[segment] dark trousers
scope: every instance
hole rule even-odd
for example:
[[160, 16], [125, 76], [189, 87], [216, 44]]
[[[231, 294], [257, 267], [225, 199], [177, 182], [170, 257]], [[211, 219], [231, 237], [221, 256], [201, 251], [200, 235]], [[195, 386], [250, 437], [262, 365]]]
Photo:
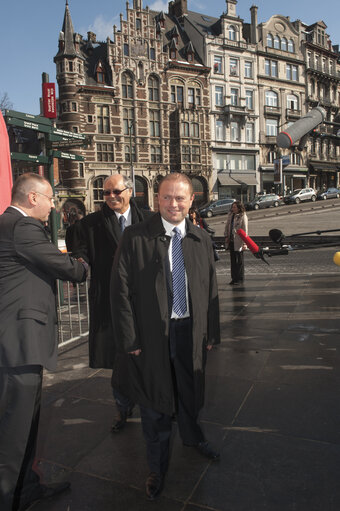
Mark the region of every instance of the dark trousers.
[[242, 282], [244, 279], [244, 256], [243, 251], [235, 251], [234, 248], [234, 244], [232, 241], [229, 245], [230, 256], [231, 272], [231, 277], [233, 282]]
[[10, 368], [0, 368], [0, 507], [1, 511], [16, 511], [20, 501], [24, 502], [30, 499], [30, 495], [35, 492], [39, 484], [39, 475], [32, 469], [35, 458], [41, 399], [42, 373], [42, 366], [35, 365]]
[[[185, 445], [196, 445], [204, 440], [204, 436], [198, 422], [198, 412], [195, 405], [194, 378], [192, 359], [193, 355], [192, 330], [191, 319], [187, 318], [179, 321], [171, 320], [169, 344], [170, 348], [170, 357], [172, 368], [174, 392], [177, 412], [177, 422], [180, 435]], [[167, 471], [169, 460], [169, 450], [172, 420], [171, 416], [141, 406], [141, 416], [143, 431], [146, 442], [148, 463], [150, 471], [163, 474]]]
[[132, 410], [134, 406], [134, 403], [115, 388], [113, 383], [114, 379], [114, 373], [112, 373], [111, 383], [113, 395], [114, 399], [115, 399], [118, 411], [123, 415], [128, 414], [130, 410]]

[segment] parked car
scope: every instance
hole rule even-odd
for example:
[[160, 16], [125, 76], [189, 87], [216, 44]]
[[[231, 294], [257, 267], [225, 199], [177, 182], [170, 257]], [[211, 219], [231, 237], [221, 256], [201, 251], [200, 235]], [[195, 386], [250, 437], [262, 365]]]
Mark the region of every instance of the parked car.
[[225, 199], [220, 199], [216, 201], [212, 201], [211, 203], [204, 207], [199, 210], [201, 216], [204, 217], [210, 217], [221, 214], [228, 213], [232, 205], [235, 201], [235, 199], [231, 198], [223, 198]]
[[317, 195], [317, 199], [324, 200], [331, 198], [339, 198], [340, 196], [340, 190], [336, 188], [332, 187], [330, 188], [329, 188], [325, 191], [319, 191]]
[[295, 203], [297, 204], [301, 202], [302, 201], [310, 200], [314, 202], [316, 199], [316, 193], [314, 189], [312, 188], [305, 188], [301, 189], [297, 189], [293, 191], [288, 195], [284, 197], [284, 202], [287, 204], [291, 203]]
[[253, 200], [245, 204], [246, 209], [250, 210], [254, 209], [255, 210], [272, 207], [278, 207], [281, 203], [282, 205], [282, 201], [281, 197], [275, 194], [267, 194], [265, 195], [255, 196]]

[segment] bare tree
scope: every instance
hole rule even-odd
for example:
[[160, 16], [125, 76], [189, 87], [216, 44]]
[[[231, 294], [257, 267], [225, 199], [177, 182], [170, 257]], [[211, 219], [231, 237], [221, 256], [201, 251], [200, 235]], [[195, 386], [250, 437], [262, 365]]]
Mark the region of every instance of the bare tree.
[[10, 100], [9, 96], [7, 92], [4, 92], [0, 97], [0, 109], [3, 115], [6, 109], [11, 109], [13, 108], [13, 104]]

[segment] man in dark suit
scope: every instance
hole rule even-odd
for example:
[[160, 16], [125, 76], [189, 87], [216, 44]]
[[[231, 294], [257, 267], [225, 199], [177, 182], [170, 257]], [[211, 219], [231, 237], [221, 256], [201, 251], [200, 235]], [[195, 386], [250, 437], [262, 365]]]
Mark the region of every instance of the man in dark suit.
[[138, 208], [132, 197], [133, 184], [129, 177], [119, 174], [110, 175], [104, 182], [103, 193], [105, 201], [101, 210], [88, 215], [75, 224], [74, 237], [72, 245], [72, 252], [75, 257], [82, 257], [91, 267], [91, 278], [89, 295], [90, 307], [89, 362], [91, 368], [104, 368], [113, 369], [112, 382], [113, 394], [117, 404], [118, 416], [112, 427], [112, 432], [119, 432], [125, 426], [127, 418], [131, 413], [134, 405], [125, 395], [123, 389], [119, 392], [114, 385], [120, 371], [120, 363], [116, 356], [110, 308], [110, 277], [114, 256], [123, 231], [127, 226], [141, 222], [152, 213]]
[[204, 374], [207, 350], [219, 342], [219, 307], [213, 250], [210, 237], [205, 231], [196, 227], [186, 218], [194, 197], [191, 181], [185, 174], [170, 173], [166, 176], [159, 186], [159, 213], [142, 223], [126, 230], [116, 254], [111, 282], [111, 296], [112, 312], [116, 335], [125, 369], [124, 389], [129, 398], [140, 405], [143, 430], [147, 449], [147, 457], [150, 473], [146, 481], [146, 492], [149, 499], [153, 500], [160, 494], [169, 460], [169, 444], [172, 414], [176, 409], [178, 426], [183, 443], [197, 448], [200, 453], [215, 461], [220, 457], [206, 440], [198, 422], [198, 414], [204, 402]]
[[1, 511], [26, 510], [33, 502], [56, 495], [69, 487], [69, 483], [48, 486], [40, 483], [39, 477], [33, 469], [39, 418], [43, 367], [53, 370], [56, 365], [57, 352], [56, 331], [57, 322], [55, 294], [56, 288], [55, 279], [70, 280], [80, 282], [86, 278], [86, 271], [83, 264], [62, 253], [50, 242], [44, 228], [50, 212], [54, 206], [52, 189], [48, 181], [36, 174], [27, 173], [19, 177], [13, 186], [11, 206], [0, 216], [0, 507]]

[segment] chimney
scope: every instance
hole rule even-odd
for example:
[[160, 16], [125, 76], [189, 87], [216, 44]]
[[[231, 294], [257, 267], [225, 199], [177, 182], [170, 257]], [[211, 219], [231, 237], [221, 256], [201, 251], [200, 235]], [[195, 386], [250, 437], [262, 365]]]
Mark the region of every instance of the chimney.
[[251, 13], [251, 28], [250, 35], [251, 43], [253, 44], [257, 44], [257, 26], [258, 22], [257, 13], [258, 8], [256, 5], [252, 5], [250, 9]]
[[175, 17], [179, 18], [188, 13], [187, 4], [187, 0], [173, 0], [175, 1], [169, 2], [168, 11], [169, 9], [169, 15], [175, 16]]

